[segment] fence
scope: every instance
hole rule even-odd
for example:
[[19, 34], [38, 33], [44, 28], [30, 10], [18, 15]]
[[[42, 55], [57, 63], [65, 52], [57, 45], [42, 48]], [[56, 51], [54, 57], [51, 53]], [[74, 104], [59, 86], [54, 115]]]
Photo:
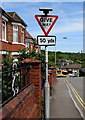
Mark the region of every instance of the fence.
[[[31, 81], [30, 83], [30, 74], [29, 72], [30, 66], [22, 66], [18, 68], [13, 69], [12, 66], [11, 66], [9, 70], [6, 71], [6, 69], [3, 65], [2, 67], [2, 105], [3, 105], [9, 101], [11, 99], [17, 94], [21, 91], [26, 87], [29, 85], [30, 85]], [[28, 72], [29, 74], [27, 74]]]

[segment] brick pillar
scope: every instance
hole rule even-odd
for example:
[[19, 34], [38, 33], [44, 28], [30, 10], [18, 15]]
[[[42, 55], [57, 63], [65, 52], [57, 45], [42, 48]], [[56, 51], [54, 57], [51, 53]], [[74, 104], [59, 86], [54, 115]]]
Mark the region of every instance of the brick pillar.
[[56, 80], [56, 68], [54, 67], [50, 67], [50, 70], [52, 70], [52, 74], [53, 84], [55, 84]]
[[41, 63], [40, 65], [41, 61], [37, 60], [33, 60], [26, 58], [28, 59], [26, 59], [20, 62], [23, 64], [24, 67], [26, 63], [26, 66], [30, 66], [29, 73], [28, 72], [30, 81], [35, 87], [35, 94], [36, 104], [38, 104], [38, 105], [41, 113], [41, 96], [42, 92], [41, 85], [42, 84], [41, 81]]

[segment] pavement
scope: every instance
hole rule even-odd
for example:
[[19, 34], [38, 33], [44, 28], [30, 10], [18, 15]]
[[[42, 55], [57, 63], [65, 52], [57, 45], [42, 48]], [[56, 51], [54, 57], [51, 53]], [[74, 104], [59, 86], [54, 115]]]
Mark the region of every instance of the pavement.
[[78, 110], [75, 106], [69, 93], [69, 91], [67, 87], [65, 82], [65, 78], [57, 78], [56, 82], [53, 89], [53, 95], [51, 99], [51, 118], [81, 118], [80, 112]]

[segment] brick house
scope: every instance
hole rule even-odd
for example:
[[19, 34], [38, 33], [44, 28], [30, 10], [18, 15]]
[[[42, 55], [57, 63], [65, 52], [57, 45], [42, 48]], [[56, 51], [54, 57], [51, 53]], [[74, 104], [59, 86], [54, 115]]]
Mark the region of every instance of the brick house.
[[[5, 12], [1, 7], [0, 10], [0, 14], [1, 12], [0, 17], [0, 47], [1, 45], [0, 50], [0, 55], [5, 55], [7, 50], [11, 51], [11, 52], [13, 56], [17, 56], [18, 54], [18, 52], [16, 52], [20, 49], [23, 49], [27, 47], [29, 47], [29, 50], [33, 50], [36, 49], [34, 50], [39, 49], [36, 51], [40, 52], [40, 47], [38, 46], [37, 48], [35, 42], [36, 44], [36, 42], [34, 38], [28, 33], [26, 29], [27, 25], [20, 17], [16, 12]], [[25, 38], [29, 38], [28, 40]]]

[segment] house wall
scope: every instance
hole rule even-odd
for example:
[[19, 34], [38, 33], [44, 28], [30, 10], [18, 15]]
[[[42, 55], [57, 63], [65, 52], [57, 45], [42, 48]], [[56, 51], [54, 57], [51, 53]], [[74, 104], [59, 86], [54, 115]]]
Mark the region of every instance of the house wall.
[[10, 21], [8, 21], [6, 27], [6, 40], [10, 42], [13, 42], [13, 26]]
[[0, 44], [2, 44], [2, 50], [4, 51], [8, 50], [12, 52], [16, 52], [20, 49], [24, 49], [26, 47], [23, 45], [17, 44], [13, 44], [1, 41], [0, 40]]

